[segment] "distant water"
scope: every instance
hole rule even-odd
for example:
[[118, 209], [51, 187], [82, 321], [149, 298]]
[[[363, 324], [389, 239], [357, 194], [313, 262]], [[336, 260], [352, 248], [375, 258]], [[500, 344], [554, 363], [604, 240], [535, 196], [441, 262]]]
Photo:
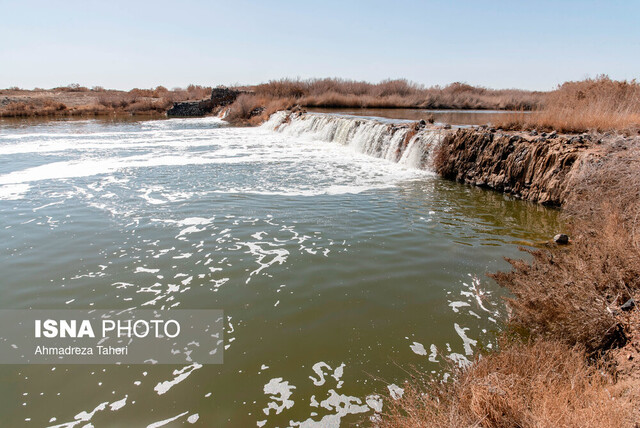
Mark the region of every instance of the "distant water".
[[338, 113], [358, 116], [379, 117], [393, 119], [418, 121], [424, 119], [433, 118], [436, 123], [466, 126], [469, 125], [479, 125], [494, 124], [499, 120], [507, 115], [515, 113], [520, 114], [529, 114], [529, 112], [497, 110], [449, 110], [415, 109], [402, 108], [396, 109], [377, 109], [373, 108], [353, 109], [338, 109], [312, 108], [308, 110], [312, 112], [333, 114]]
[[[411, 364], [442, 377], [441, 363], [445, 358], [463, 364], [482, 348], [491, 348], [504, 311], [497, 286], [484, 273], [509, 268], [502, 256], [518, 256], [517, 245], [549, 238], [557, 229], [556, 212], [494, 193], [445, 181], [411, 161], [384, 145], [398, 142], [371, 123], [360, 125], [344, 138], [336, 138], [329, 120], [305, 130], [290, 127], [232, 128], [215, 118], [135, 122], [69, 121], [0, 123], [0, 308], [105, 308], [224, 309], [226, 320], [224, 365], [214, 366], [0, 366], [0, 412], [3, 426], [163, 426], [310, 426], [321, 420], [323, 427], [369, 419], [383, 404], [379, 396], [401, 387]], [[353, 140], [361, 125], [381, 132], [375, 150], [366, 155], [367, 139]]]

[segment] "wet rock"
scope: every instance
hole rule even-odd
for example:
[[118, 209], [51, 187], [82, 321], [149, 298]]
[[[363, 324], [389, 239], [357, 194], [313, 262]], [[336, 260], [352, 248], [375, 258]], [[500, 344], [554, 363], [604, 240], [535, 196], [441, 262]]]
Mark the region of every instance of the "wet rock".
[[256, 116], [258, 116], [264, 112], [265, 108], [266, 107], [255, 107], [249, 114], [249, 118]]
[[174, 104], [167, 112], [167, 116], [172, 117], [195, 117], [204, 116], [212, 112], [214, 108], [226, 106], [234, 102], [238, 95], [244, 92], [223, 87], [213, 88], [210, 99], [200, 101], [180, 102]]
[[619, 308], [624, 311], [628, 311], [635, 307], [635, 300], [633, 299], [629, 299]]
[[421, 119], [419, 122], [420, 125], [424, 127], [424, 125], [425, 127], [427, 123], [426, 122], [424, 119]]
[[565, 234], [556, 234], [553, 239], [555, 243], [561, 245], [565, 245], [569, 243], [569, 236]]
[[550, 206], [561, 206], [568, 195], [571, 179], [578, 169], [574, 165], [581, 165], [578, 161], [584, 153], [581, 146], [566, 144], [570, 137], [558, 135], [552, 140], [538, 136], [531, 138], [514, 138], [517, 134], [507, 132], [491, 133], [475, 128], [459, 130], [444, 137], [441, 146], [442, 161], [437, 167], [437, 172], [445, 178], [468, 183], [484, 182], [486, 187], [506, 192], [524, 199]]
[[451, 125], [449, 124], [445, 124], [444, 127], [444, 129], [451, 129]]
[[210, 99], [211, 103], [215, 106], [223, 106], [228, 105], [234, 102], [235, 100], [242, 92], [224, 87], [219, 87], [217, 88], [213, 88]]
[[550, 139], [554, 139], [553, 138], [557, 137], [557, 133], [558, 132], [554, 131], [552, 132], [548, 135], [549, 140]]
[[186, 102], [174, 103], [171, 109], [166, 112], [169, 117], [196, 117], [203, 116], [210, 112], [211, 110], [201, 105], [204, 102], [200, 101], [195, 101], [191, 102]]
[[566, 142], [569, 144], [581, 144], [584, 142], [582, 136], [576, 136], [571, 138]]
[[536, 131], [535, 129], [531, 131], [530, 134], [532, 136], [537, 136], [538, 134], [537, 129]]

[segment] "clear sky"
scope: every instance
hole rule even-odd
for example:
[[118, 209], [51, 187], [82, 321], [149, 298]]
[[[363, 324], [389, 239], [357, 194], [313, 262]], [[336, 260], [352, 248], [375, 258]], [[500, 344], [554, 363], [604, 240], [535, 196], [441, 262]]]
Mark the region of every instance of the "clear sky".
[[0, 87], [46, 88], [74, 83], [124, 89], [136, 87], [203, 85], [255, 83], [283, 77], [339, 77], [373, 81], [401, 77], [431, 86], [459, 81], [496, 88], [551, 89], [560, 82], [605, 74], [617, 79], [640, 78], [640, 1], [520, 1], [374, 1], [222, 1], [89, 1], [0, 1]]

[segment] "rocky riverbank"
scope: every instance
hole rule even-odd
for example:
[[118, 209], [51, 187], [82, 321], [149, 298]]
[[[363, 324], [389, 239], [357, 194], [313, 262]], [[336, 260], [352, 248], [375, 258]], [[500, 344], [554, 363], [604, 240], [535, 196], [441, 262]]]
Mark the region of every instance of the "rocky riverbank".
[[212, 113], [216, 109], [232, 104], [236, 99], [243, 92], [223, 87], [212, 88], [210, 99], [205, 100], [184, 102], [176, 102], [167, 112], [167, 117], [201, 117]]
[[605, 154], [615, 147], [615, 137], [592, 134], [568, 135], [560, 135], [555, 132], [548, 134], [535, 132], [511, 132], [482, 127], [469, 129], [460, 129], [445, 136], [433, 155], [435, 171], [445, 178], [492, 189], [524, 199], [550, 206], [561, 206], [566, 200], [579, 173], [591, 164], [596, 163]]

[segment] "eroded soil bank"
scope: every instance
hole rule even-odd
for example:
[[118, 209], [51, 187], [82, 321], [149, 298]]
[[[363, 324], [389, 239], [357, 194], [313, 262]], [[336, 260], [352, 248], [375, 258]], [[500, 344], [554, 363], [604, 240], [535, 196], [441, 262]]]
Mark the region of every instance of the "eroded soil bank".
[[627, 145], [624, 138], [611, 135], [583, 134], [579, 135], [560, 135], [554, 132], [549, 134], [533, 132], [511, 132], [481, 127], [469, 129], [460, 129], [446, 135], [434, 154], [434, 169], [445, 178], [496, 190], [530, 201], [552, 206], [559, 206], [563, 205], [576, 182], [587, 169], [599, 163], [603, 157], [614, 152], [625, 150]]

